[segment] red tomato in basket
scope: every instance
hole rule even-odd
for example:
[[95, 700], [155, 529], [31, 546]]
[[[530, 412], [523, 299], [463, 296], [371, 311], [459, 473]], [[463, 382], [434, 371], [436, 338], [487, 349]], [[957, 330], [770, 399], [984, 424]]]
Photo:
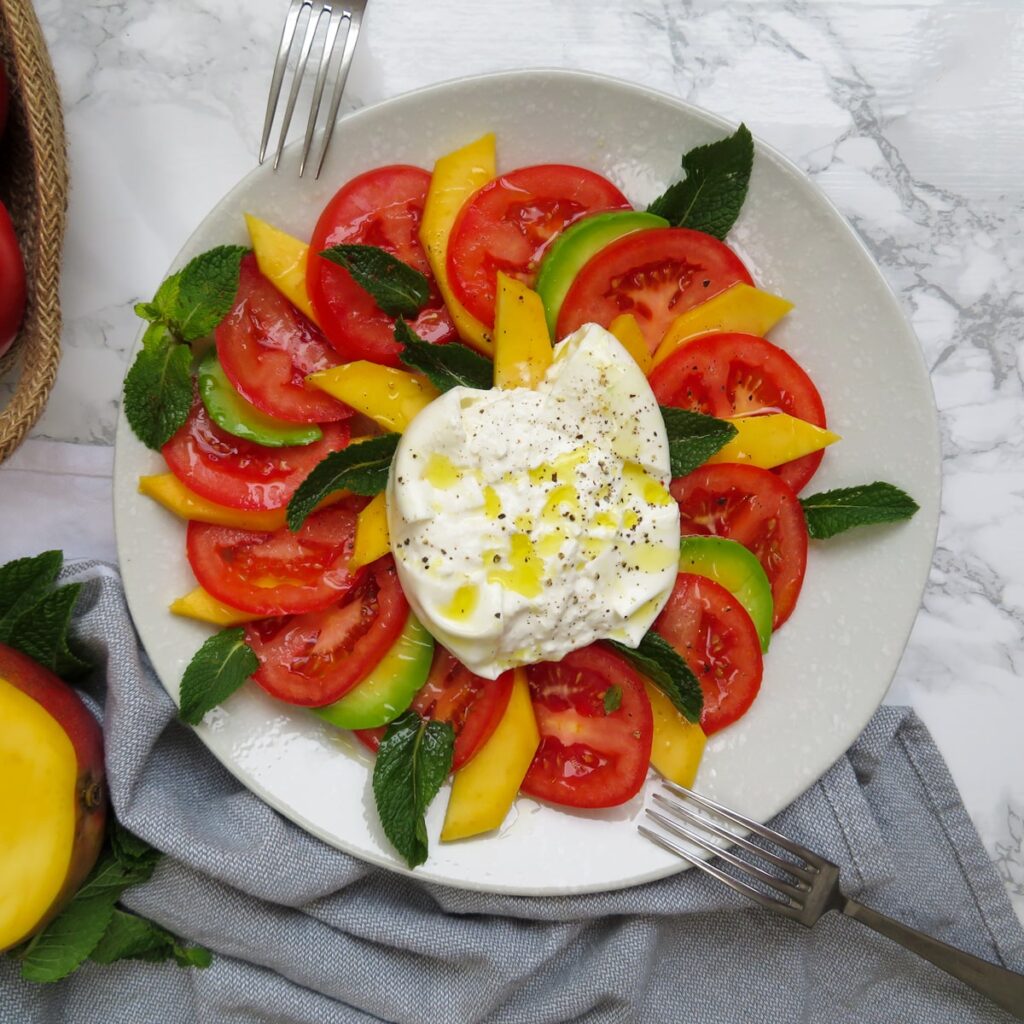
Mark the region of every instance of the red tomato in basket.
[[16, 336], [24, 316], [27, 295], [24, 263], [12, 222], [4, 205], [0, 201], [0, 356], [8, 350]]
[[7, 119], [9, 104], [9, 88], [5, 71], [1, 62], [0, 64], [0, 139], [3, 135]]

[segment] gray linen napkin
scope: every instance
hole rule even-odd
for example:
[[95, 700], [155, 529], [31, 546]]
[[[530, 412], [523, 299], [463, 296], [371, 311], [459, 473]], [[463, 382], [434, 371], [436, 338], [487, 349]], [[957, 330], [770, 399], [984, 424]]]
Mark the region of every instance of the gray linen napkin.
[[[7, 1024], [99, 1024], [187, 1022], [305, 1024], [378, 1021], [438, 1024], [661, 1021], [884, 1022], [1010, 1021], [1009, 1017], [923, 961], [850, 921], [830, 915], [812, 931], [756, 908], [695, 871], [627, 891], [568, 898], [495, 897], [422, 883], [372, 867], [312, 839], [244, 789], [175, 718], [175, 710], [139, 649], [115, 569], [96, 563], [69, 565], [64, 578], [86, 581], [75, 629], [105, 674], [97, 672], [92, 695], [103, 709], [112, 797], [122, 822], [168, 854], [150, 882], [127, 893], [128, 906], [216, 952], [213, 966], [203, 971], [132, 962], [103, 967], [88, 964], [66, 981], [45, 988], [22, 983], [12, 962], [0, 960], [0, 1020]], [[839, 863], [850, 894], [956, 945], [1017, 970], [1024, 970], [1024, 934], [927, 731], [909, 709], [882, 708], [844, 759], [775, 821], [778, 827]]]

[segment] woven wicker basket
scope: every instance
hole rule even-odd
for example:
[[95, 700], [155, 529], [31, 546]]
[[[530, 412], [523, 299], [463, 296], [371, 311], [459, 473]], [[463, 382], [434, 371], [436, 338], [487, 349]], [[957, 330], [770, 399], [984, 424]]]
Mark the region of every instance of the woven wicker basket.
[[67, 195], [67, 170], [61, 101], [42, 32], [29, 0], [0, 0], [0, 53], [11, 88], [11, 103], [6, 133], [0, 145], [0, 196], [11, 214], [25, 260], [28, 291], [26, 317], [15, 345], [0, 361], [0, 463], [16, 448], [43, 410], [55, 378], [60, 355], [61, 316], [59, 302], [59, 280]]

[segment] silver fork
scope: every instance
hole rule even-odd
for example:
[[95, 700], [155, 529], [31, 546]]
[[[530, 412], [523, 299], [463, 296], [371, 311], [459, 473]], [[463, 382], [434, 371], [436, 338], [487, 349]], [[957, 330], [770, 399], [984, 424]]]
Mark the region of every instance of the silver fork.
[[[645, 837], [761, 905], [810, 927], [831, 910], [839, 911], [913, 951], [981, 993], [1018, 1018], [1024, 1020], [1024, 976], [957, 949], [846, 897], [841, 891], [839, 868], [819, 855], [771, 829], [678, 785], [665, 781], [665, 787], [677, 800], [656, 791], [652, 798], [668, 815], [647, 807], [646, 814], [669, 834], [690, 844], [691, 850], [641, 824], [637, 827]], [[741, 828], [778, 847], [778, 853], [724, 827], [722, 822]], [[773, 873], [760, 868], [722, 845], [723, 840], [776, 869]], [[695, 854], [692, 846], [716, 856], [734, 869], [735, 875]]]
[[[287, 99], [273, 164], [274, 170], [278, 168], [307, 64], [322, 25], [326, 26], [322, 35], [319, 61], [305, 134], [299, 173], [302, 177], [311, 150], [326, 83], [333, 66], [333, 88], [315, 173], [316, 179], [320, 175], [334, 128], [343, 91], [349, 72], [367, 0], [290, 0], [272, 76], [259, 154], [259, 163], [264, 161], [279, 100], [282, 85], [292, 51], [299, 36], [297, 30], [303, 21], [305, 26]], [[333, 61], [343, 23], [345, 30], [340, 61]]]

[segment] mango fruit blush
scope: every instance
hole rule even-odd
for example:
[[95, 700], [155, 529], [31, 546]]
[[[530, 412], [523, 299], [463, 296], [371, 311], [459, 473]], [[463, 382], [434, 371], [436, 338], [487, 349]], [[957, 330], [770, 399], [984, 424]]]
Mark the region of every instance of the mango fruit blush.
[[53, 674], [19, 652], [0, 643], [0, 885], [0, 953], [20, 943], [44, 927], [72, 897], [95, 864], [103, 843], [107, 806], [101, 728], [74, 691]]

